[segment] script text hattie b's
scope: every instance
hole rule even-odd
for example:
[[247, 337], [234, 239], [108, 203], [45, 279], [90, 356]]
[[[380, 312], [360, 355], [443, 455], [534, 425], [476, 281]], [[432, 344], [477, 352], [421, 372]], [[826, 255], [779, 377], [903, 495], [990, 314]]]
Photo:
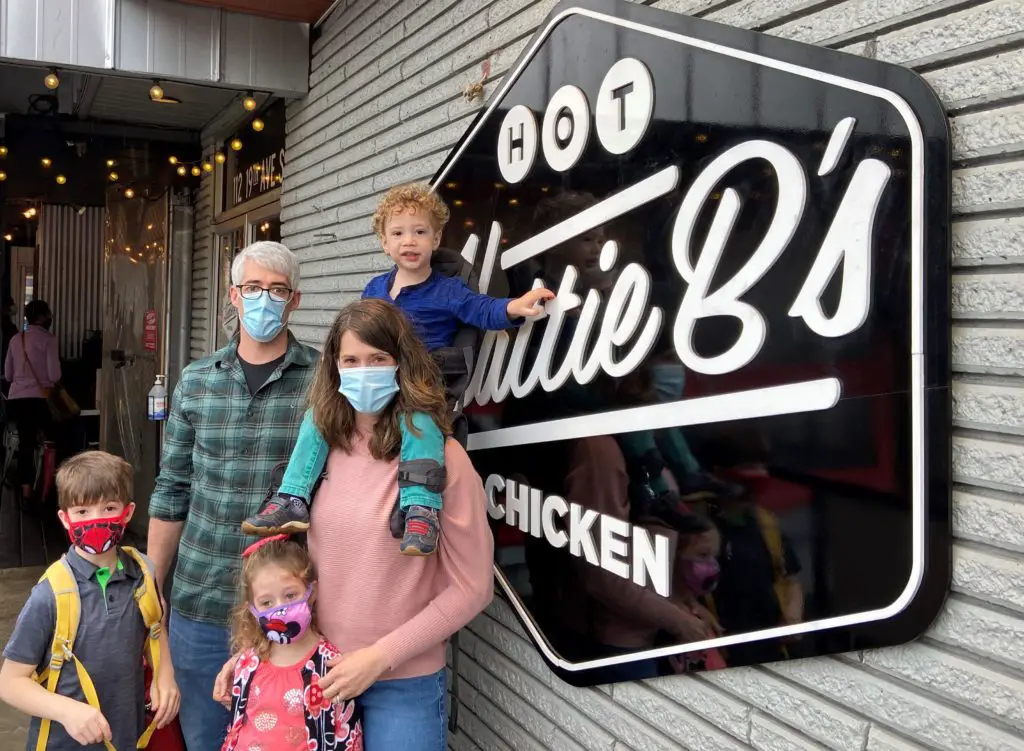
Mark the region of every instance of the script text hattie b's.
[[[771, 269], [791, 243], [808, 205], [808, 171], [793, 152], [772, 140], [754, 139], [730, 147], [710, 162], [687, 187], [671, 233], [670, 257], [686, 288], [673, 323], [673, 344], [682, 363], [695, 372], [724, 375], [748, 365], [760, 351], [769, 333], [762, 312], [742, 299]], [[513, 345], [507, 332], [487, 332], [466, 398], [482, 405], [528, 394], [539, 385], [547, 391], [557, 391], [571, 375], [578, 383], [587, 384], [601, 371], [618, 378], [636, 370], [656, 345], [666, 313], [651, 304], [652, 281], [649, 272], [637, 262], [620, 269], [604, 304], [599, 290], [576, 291], [579, 271], [568, 265], [554, 287], [558, 291], [541, 316], [528, 320], [517, 333]], [[809, 272], [787, 312], [820, 336], [832, 338], [851, 334], [866, 322], [871, 302], [872, 246], [877, 211], [891, 176], [891, 168], [879, 159], [867, 158], [853, 166], [845, 153], [856, 123], [850, 116], [837, 122], [816, 171], [818, 178], [831, 174], [842, 164], [851, 175]], [[502, 176], [512, 184], [526, 179], [540, 152], [555, 171], [569, 170], [582, 157], [590, 136], [591, 114], [586, 96], [576, 87], [566, 85], [554, 92], [539, 129], [531, 109], [519, 104], [507, 112], [498, 138], [497, 157]], [[644, 63], [629, 57], [613, 65], [598, 94], [593, 119], [599, 142], [608, 153], [622, 154], [637, 146], [652, 120], [654, 94], [653, 81]], [[680, 169], [673, 164], [506, 250], [499, 258], [505, 270], [544, 253], [674, 191], [680, 181]], [[769, 165], [777, 182], [777, 198], [768, 228], [743, 266], [712, 291], [712, 280], [735, 229], [744, 199], [734, 187], [720, 188], [729, 173], [742, 164], [757, 160]], [[738, 338], [718, 354], [706, 357], [695, 350], [692, 337], [699, 320], [716, 316], [736, 318], [740, 323]], [[488, 234], [480, 284], [485, 293], [497, 261], [502, 229], [495, 221]], [[714, 193], [721, 191], [704, 244], [693, 249], [697, 220]], [[553, 361], [567, 315], [576, 318], [571, 342], [561, 363]], [[835, 274], [841, 272], [839, 302], [830, 316], [820, 301]], [[617, 241], [609, 240], [601, 254], [600, 269], [611, 272], [618, 255]], [[542, 339], [529, 370], [524, 372], [533, 331], [546, 318]], [[473, 261], [479, 238], [472, 234], [462, 254]]]

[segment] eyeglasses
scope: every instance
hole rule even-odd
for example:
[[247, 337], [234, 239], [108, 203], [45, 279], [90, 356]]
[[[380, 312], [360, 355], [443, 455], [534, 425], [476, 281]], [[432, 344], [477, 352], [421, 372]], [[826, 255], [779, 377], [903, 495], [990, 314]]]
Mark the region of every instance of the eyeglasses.
[[292, 298], [294, 294], [294, 290], [282, 285], [275, 285], [268, 288], [265, 288], [255, 284], [244, 284], [242, 285], [235, 285], [243, 299], [251, 300], [255, 300], [259, 298], [263, 292], [268, 292], [271, 299], [277, 302], [289, 302]]

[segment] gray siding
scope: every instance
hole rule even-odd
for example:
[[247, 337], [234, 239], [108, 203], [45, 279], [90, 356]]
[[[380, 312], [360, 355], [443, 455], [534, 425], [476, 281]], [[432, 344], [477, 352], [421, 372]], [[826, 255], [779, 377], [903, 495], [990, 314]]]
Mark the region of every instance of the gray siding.
[[[667, 0], [653, 5], [910, 66], [926, 76], [949, 110], [954, 137], [954, 473], [954, 582], [944, 611], [925, 637], [907, 647], [581, 691], [552, 677], [506, 606], [498, 601], [469, 627], [464, 638], [462, 731], [451, 739], [452, 749], [755, 749], [994, 750], [1024, 749], [1024, 307], [1024, 10], [1022, 0], [846, 0]], [[336, 310], [356, 297], [369, 277], [386, 267], [368, 219], [381, 192], [395, 183], [430, 177], [480, 105], [464, 103], [460, 93], [487, 57], [493, 63], [489, 94], [553, 4], [552, 0], [352, 0], [337, 10], [314, 47], [309, 96], [290, 105], [283, 201], [284, 239], [302, 258], [304, 299], [292, 321], [299, 337], [318, 347]]]
[[211, 322], [213, 305], [211, 301], [214, 278], [213, 248], [212, 226], [213, 228], [215, 172], [211, 174], [202, 173], [197, 203], [195, 210], [195, 225], [193, 238], [191, 323], [190, 328], [190, 358], [194, 360], [204, 357], [212, 351]]

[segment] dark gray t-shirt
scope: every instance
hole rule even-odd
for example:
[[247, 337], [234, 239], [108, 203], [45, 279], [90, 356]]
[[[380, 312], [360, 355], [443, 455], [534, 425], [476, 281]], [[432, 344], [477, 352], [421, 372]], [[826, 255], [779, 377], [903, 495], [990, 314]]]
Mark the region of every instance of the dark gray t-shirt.
[[[119, 554], [123, 568], [112, 573], [105, 594], [96, 578], [96, 568], [71, 548], [67, 556], [79, 588], [81, 603], [81, 619], [73, 650], [95, 684], [101, 710], [111, 727], [114, 747], [118, 749], [134, 749], [145, 727], [145, 692], [143, 657], [147, 631], [134, 596], [136, 588], [145, 582], [135, 560], [123, 552]], [[3, 652], [5, 658], [42, 669], [48, 665], [56, 618], [56, 603], [50, 584], [44, 580], [34, 587], [17, 620], [14, 631]], [[82, 746], [72, 739], [59, 723], [51, 723], [47, 751], [104, 751], [103, 744]], [[63, 667], [58, 683], [57, 693], [85, 702], [74, 663], [70, 662]], [[32, 718], [26, 749], [34, 751], [40, 724], [39, 718]]]
[[246, 379], [250, 394], [255, 395], [258, 391], [283, 362], [287, 353], [267, 363], [256, 364], [248, 363], [239, 356], [239, 361]]

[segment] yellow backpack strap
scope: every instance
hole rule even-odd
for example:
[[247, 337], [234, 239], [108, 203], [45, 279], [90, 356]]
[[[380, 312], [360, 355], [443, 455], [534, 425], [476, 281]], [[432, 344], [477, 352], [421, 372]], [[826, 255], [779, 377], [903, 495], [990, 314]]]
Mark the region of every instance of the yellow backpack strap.
[[[144, 583], [135, 590], [135, 598], [144, 622], [148, 630], [147, 646], [146, 653], [152, 669], [153, 680], [155, 681], [159, 671], [161, 658], [159, 641], [162, 630], [162, 607], [155, 579], [155, 568], [150, 560], [143, 554], [133, 547], [126, 546], [121, 549], [136, 562], [142, 573]], [[146, 748], [156, 728], [154, 718], [138, 741], [137, 748], [141, 749]]]
[[[88, 703], [99, 710], [98, 696], [90, 677], [84, 667], [74, 654], [73, 646], [81, 618], [81, 604], [78, 586], [73, 572], [65, 556], [50, 566], [41, 579], [48, 582], [54, 594], [56, 610], [54, 633], [51, 645], [51, 658], [48, 667], [36, 677], [52, 693], [56, 692], [60, 674], [63, 667], [69, 660], [75, 663], [78, 679]], [[45, 751], [52, 721], [44, 718], [41, 722], [35, 751]], [[116, 751], [109, 742], [105, 742], [106, 751]]]

